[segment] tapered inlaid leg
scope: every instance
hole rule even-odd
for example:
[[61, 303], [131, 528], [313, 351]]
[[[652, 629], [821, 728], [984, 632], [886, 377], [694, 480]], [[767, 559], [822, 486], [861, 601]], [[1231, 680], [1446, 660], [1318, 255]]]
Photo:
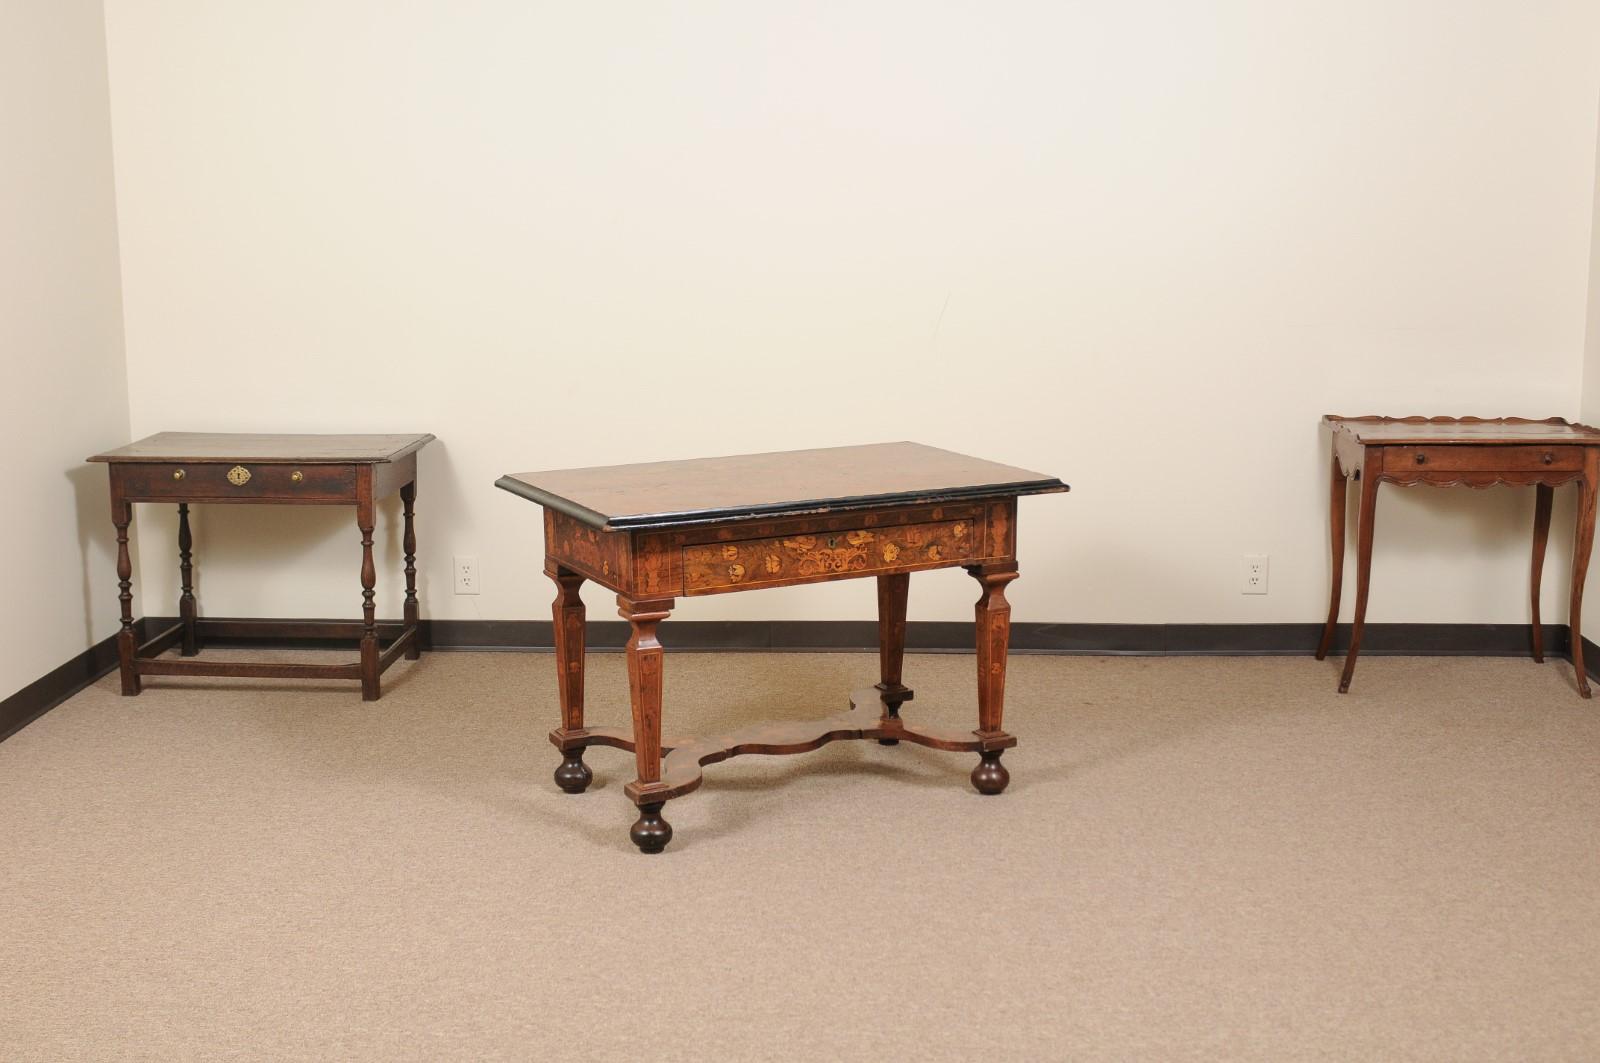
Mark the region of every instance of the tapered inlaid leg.
[[[404, 526], [403, 531], [404, 570], [405, 577], [404, 622], [405, 628], [417, 628], [419, 621], [419, 607], [416, 589], [416, 540], [414, 524], [414, 505], [416, 494], [416, 483], [414, 481], [401, 487], [399, 494], [402, 501]], [[421, 651], [420, 638], [414, 634], [404, 653], [406, 660], [419, 660]]]
[[671, 827], [659, 814], [665, 799], [655, 795], [666, 789], [661, 782], [661, 723], [664, 650], [657, 637], [658, 624], [670, 615], [673, 599], [634, 601], [618, 595], [619, 614], [630, 623], [631, 630], [626, 649], [632, 710], [637, 779], [629, 788], [641, 815], [629, 835], [643, 853], [661, 852], [672, 837]]
[[1350, 645], [1339, 683], [1339, 693], [1348, 692], [1359, 653], [1367, 607], [1375, 522], [1375, 506], [1380, 479], [1378, 450], [1374, 449], [1365, 461], [1361, 477], [1360, 511], [1358, 517], [1357, 572], [1357, 593]]
[[1533, 659], [1542, 664], [1544, 656], [1540, 610], [1541, 584], [1553, 503], [1553, 487], [1540, 483], [1536, 487], [1531, 570], [1531, 630]]
[[141, 690], [141, 681], [135, 665], [137, 642], [133, 616], [132, 567], [129, 546], [129, 529], [132, 518], [132, 504], [113, 495], [112, 518], [116, 529], [117, 561], [121, 626], [118, 635], [119, 670], [122, 695], [137, 696]]
[[363, 558], [361, 572], [363, 611], [363, 632], [360, 642], [360, 669], [363, 701], [375, 701], [380, 697], [379, 652], [375, 612], [375, 592], [376, 574], [373, 556], [374, 508], [370, 502], [362, 502], [357, 505], [357, 523], [362, 535]]
[[[571, 733], [584, 729], [584, 688], [586, 609], [579, 593], [585, 578], [547, 558], [545, 572], [557, 584], [557, 593], [552, 605], [553, 627], [562, 731]], [[563, 760], [554, 773], [555, 782], [563, 791], [573, 794], [583, 793], [592, 780], [592, 771], [583, 761], [584, 748], [578, 747], [563, 751]]]
[[1579, 693], [1584, 699], [1592, 696], [1584, 660], [1583, 639], [1581, 629], [1581, 616], [1584, 586], [1595, 534], [1597, 488], [1600, 484], [1600, 450], [1585, 447], [1585, 473], [1580, 485], [1572, 570], [1569, 619], [1571, 651]]
[[[907, 604], [910, 575], [906, 573], [877, 576], [880, 665], [880, 681], [876, 686], [880, 693], [882, 707], [881, 719], [898, 719], [900, 706], [911, 697], [911, 691], [902, 682], [906, 629]], [[892, 746], [900, 743], [898, 738], [879, 738], [879, 744]]]
[[1331, 649], [1335, 636], [1342, 591], [1342, 574], [1345, 551], [1345, 535], [1347, 516], [1347, 489], [1348, 479], [1340, 467], [1336, 454], [1331, 461], [1330, 510], [1331, 574], [1330, 604], [1328, 616], [1320, 643], [1315, 655], [1317, 660], [1323, 660]]
[[192, 587], [192, 536], [190, 528], [188, 503], [179, 502], [178, 507], [178, 540], [180, 567], [180, 589], [179, 610], [182, 629], [181, 656], [192, 657], [198, 654], [198, 642], [196, 628], [197, 609]]
[[[967, 570], [980, 584], [982, 592], [975, 606], [979, 725], [976, 732], [982, 739], [1003, 736], [1003, 709], [1010, 620], [1010, 606], [1005, 593], [1005, 586], [1018, 575], [1015, 564], [971, 566]], [[971, 775], [973, 784], [982, 794], [999, 794], [1009, 782], [1009, 774], [1000, 761], [1000, 750], [982, 752], [980, 762]]]

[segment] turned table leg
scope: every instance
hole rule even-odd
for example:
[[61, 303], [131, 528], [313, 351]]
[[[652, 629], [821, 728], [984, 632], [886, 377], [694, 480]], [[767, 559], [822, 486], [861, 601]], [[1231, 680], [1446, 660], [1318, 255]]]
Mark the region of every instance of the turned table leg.
[[193, 565], [192, 560], [192, 537], [189, 519], [189, 506], [181, 501], [178, 505], [178, 539], [180, 570], [180, 587], [179, 610], [182, 629], [180, 656], [189, 657], [196, 656], [198, 652], [196, 600], [192, 588]]
[[364, 499], [357, 504], [357, 524], [362, 536], [363, 558], [361, 572], [363, 623], [363, 632], [360, 642], [360, 673], [363, 701], [377, 701], [380, 695], [379, 652], [375, 611], [375, 591], [376, 575], [373, 554], [373, 534], [375, 527], [375, 508], [370, 500]]
[[1550, 526], [1553, 497], [1553, 486], [1539, 483], [1536, 487], [1531, 570], [1531, 630], [1533, 659], [1539, 663], [1543, 663], [1544, 657], [1540, 604], [1542, 575]]
[[1315, 655], [1317, 660], [1325, 659], [1333, 644], [1341, 601], [1347, 515], [1347, 493], [1348, 477], [1342, 472], [1336, 454], [1331, 461], [1330, 508], [1331, 575], [1330, 602], [1328, 616], [1319, 646]]
[[[979, 725], [976, 733], [983, 738], [1003, 736], [1003, 709], [1010, 620], [1010, 607], [1005, 594], [1005, 585], [1018, 576], [1015, 563], [1005, 565], [982, 565], [969, 567], [967, 571], [979, 581], [982, 591], [975, 606]], [[991, 795], [1002, 793], [1009, 781], [1009, 772], [1000, 762], [1001, 750], [980, 752], [980, 761], [971, 774], [972, 783], [981, 794]]]
[[626, 647], [638, 779], [629, 787], [640, 814], [630, 831], [630, 837], [643, 853], [660, 853], [672, 838], [672, 827], [660, 816], [666, 798], [656, 798], [665, 788], [661, 783], [661, 723], [664, 650], [656, 635], [658, 624], [670, 615], [673, 599], [634, 601], [618, 595], [619, 614], [630, 623], [631, 631]]
[[1585, 474], [1579, 482], [1580, 488], [1572, 569], [1569, 614], [1571, 653], [1579, 693], [1584, 699], [1592, 696], [1585, 665], [1581, 621], [1584, 586], [1595, 534], [1597, 489], [1600, 485], [1600, 451], [1595, 448], [1585, 448]]
[[1359, 653], [1367, 607], [1375, 523], [1375, 506], [1380, 478], [1379, 468], [1381, 459], [1378, 450], [1372, 450], [1365, 461], [1361, 477], [1360, 511], [1358, 517], [1357, 570], [1357, 592], [1350, 644], [1338, 689], [1340, 693], [1347, 693]]
[[[562, 732], [566, 734], [583, 731], [584, 725], [584, 688], [586, 609], [579, 593], [585, 578], [547, 558], [545, 572], [557, 584], [557, 593], [552, 605], [553, 628]], [[583, 793], [592, 781], [592, 770], [583, 762], [584, 749], [580, 746], [564, 750], [562, 763], [555, 769], [554, 779], [559, 788], [569, 794]]]
[[[419, 607], [416, 589], [416, 540], [414, 524], [414, 506], [417, 484], [413, 481], [401, 487], [399, 494], [402, 501], [404, 526], [403, 537], [405, 592], [403, 614], [405, 629], [416, 629], [419, 624]], [[421, 655], [420, 633], [414, 633], [404, 653], [406, 660], [419, 660]]]
[[[902, 683], [906, 631], [907, 602], [910, 573], [877, 576], [880, 667], [880, 682], [876, 685], [882, 705], [881, 720], [898, 719], [900, 706], [911, 697], [911, 690]], [[879, 738], [879, 744], [889, 746], [899, 744], [898, 738]]]
[[112, 517], [116, 529], [117, 557], [116, 567], [119, 581], [120, 627], [117, 639], [121, 693], [126, 696], [137, 696], [141, 690], [140, 677], [136, 669], [135, 660], [138, 645], [133, 620], [132, 566], [129, 548], [129, 529], [132, 518], [132, 504], [113, 494]]

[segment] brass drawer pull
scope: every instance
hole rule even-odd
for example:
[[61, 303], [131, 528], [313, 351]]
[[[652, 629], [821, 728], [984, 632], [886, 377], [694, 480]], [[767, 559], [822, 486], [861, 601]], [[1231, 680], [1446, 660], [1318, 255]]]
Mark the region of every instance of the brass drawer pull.
[[173, 479], [176, 481], [182, 481], [186, 475], [185, 470], [180, 468], [173, 471]]
[[292, 483], [298, 484], [302, 482], [304, 478], [303, 473], [299, 470], [293, 470], [290, 477]]
[[1554, 460], [1554, 455], [1550, 452], [1545, 452], [1542, 457], [1543, 464], [1548, 465], [1552, 464]]
[[1427, 456], [1423, 453], [1418, 452], [1415, 456], [1415, 460], [1416, 464], [1421, 465], [1425, 464], [1427, 460]]
[[228, 471], [227, 476], [228, 481], [235, 486], [243, 486], [249, 482], [251, 478], [251, 474], [249, 470], [242, 466], [236, 465]]

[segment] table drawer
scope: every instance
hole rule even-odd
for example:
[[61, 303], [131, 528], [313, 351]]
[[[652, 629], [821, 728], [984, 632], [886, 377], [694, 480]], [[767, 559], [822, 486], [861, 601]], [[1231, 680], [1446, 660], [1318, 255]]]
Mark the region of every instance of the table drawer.
[[953, 565], [979, 557], [981, 530], [970, 520], [954, 520], [889, 527], [861, 528], [683, 547], [684, 594], [689, 595]]
[[1574, 471], [1583, 469], [1584, 448], [1576, 446], [1472, 445], [1449, 446], [1385, 447], [1384, 472], [1394, 474], [1411, 474], [1433, 470], [1451, 472]]
[[131, 500], [153, 499], [251, 500], [343, 500], [356, 501], [356, 466], [348, 465], [243, 464], [231, 462], [202, 462], [198, 463], [127, 463], [112, 467], [122, 479], [125, 495]]

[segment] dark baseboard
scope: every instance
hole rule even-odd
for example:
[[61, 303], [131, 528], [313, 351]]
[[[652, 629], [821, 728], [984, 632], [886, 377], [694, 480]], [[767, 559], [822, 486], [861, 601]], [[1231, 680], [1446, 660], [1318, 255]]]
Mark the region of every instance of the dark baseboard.
[[117, 664], [116, 636], [110, 636], [0, 702], [0, 742], [9, 737], [31, 722], [116, 668]]
[[[1012, 625], [1010, 649], [1021, 654], [1190, 656], [1199, 655], [1306, 655], [1314, 651], [1321, 632], [1321, 624], [1106, 624], [1026, 622]], [[877, 648], [877, 624], [873, 621], [678, 621], [662, 625], [663, 640], [670, 649], [724, 652], [870, 652]], [[1530, 651], [1530, 628], [1524, 624], [1368, 624], [1364, 636], [1363, 655], [1401, 655], [1522, 656]], [[115, 637], [105, 640], [0, 702], [0, 741], [117, 667]], [[423, 620], [423, 647], [439, 651], [547, 651], [554, 648], [550, 621]], [[972, 624], [957, 622], [912, 622], [906, 626], [909, 652], [972, 653]], [[585, 640], [590, 651], [621, 651], [629, 626], [618, 619], [589, 622]], [[1545, 625], [1547, 650], [1551, 656], [1570, 657], [1567, 625]], [[1585, 662], [1592, 678], [1600, 678], [1600, 647], [1584, 639]], [[177, 618], [151, 617], [140, 622], [142, 640], [174, 622]], [[1341, 625], [1333, 652], [1341, 655], [1348, 647], [1349, 625]], [[342, 644], [332, 640], [304, 640], [274, 645], [330, 647]], [[210, 644], [251, 645], [250, 638], [211, 639]]]

